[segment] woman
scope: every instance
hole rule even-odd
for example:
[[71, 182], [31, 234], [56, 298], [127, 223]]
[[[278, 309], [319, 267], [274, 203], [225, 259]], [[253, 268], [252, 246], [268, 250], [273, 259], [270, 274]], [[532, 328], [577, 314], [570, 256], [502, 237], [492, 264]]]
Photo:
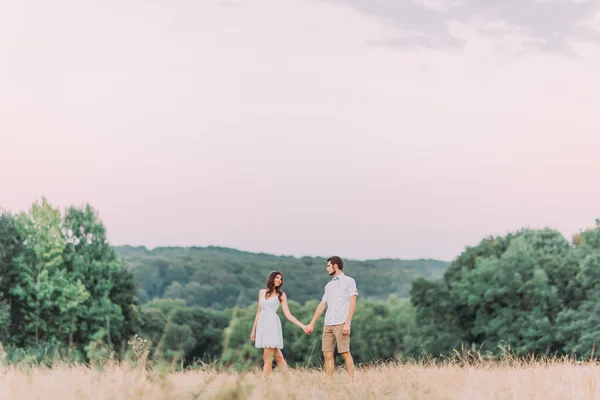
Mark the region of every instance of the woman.
[[277, 271], [271, 271], [266, 282], [266, 289], [260, 289], [258, 297], [258, 307], [254, 323], [250, 337], [255, 343], [255, 348], [264, 348], [263, 358], [264, 362], [263, 375], [265, 382], [272, 370], [272, 359], [275, 358], [278, 366], [282, 371], [285, 380], [288, 380], [289, 376], [287, 364], [281, 351], [283, 347], [283, 340], [281, 322], [277, 313], [280, 304], [287, 319], [302, 329], [306, 326], [296, 319], [289, 311], [286, 294], [281, 291], [283, 284], [283, 275]]

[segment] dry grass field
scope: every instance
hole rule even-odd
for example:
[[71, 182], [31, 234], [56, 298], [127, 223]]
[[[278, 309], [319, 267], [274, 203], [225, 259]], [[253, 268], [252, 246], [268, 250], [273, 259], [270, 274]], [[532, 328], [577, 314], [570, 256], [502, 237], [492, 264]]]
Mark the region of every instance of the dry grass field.
[[260, 370], [245, 373], [221, 372], [210, 368], [176, 372], [130, 368], [123, 364], [108, 366], [102, 371], [83, 366], [61, 366], [52, 368], [15, 366], [3, 368], [0, 372], [0, 399], [59, 399], [63, 400], [96, 399], [126, 400], [135, 399], [348, 399], [521, 399], [525, 400], [540, 399], [600, 399], [598, 384], [600, 377], [600, 366], [562, 361], [530, 362], [513, 362], [508, 363], [480, 362], [472, 366], [450, 363], [444, 365], [422, 364], [386, 365], [358, 369], [354, 382], [349, 382], [343, 369], [337, 370], [333, 381], [327, 382], [323, 372], [318, 370], [293, 370], [291, 381], [285, 384], [280, 373], [274, 371], [268, 383], [262, 383]]

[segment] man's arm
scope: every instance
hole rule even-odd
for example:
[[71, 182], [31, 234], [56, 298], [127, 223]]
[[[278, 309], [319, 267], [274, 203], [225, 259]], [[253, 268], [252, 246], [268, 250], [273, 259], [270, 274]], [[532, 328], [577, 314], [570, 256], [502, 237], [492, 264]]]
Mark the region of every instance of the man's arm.
[[356, 308], [356, 303], [358, 292], [356, 287], [356, 283], [354, 279], [350, 278], [349, 281], [348, 293], [349, 295], [349, 303], [350, 301], [349, 307], [348, 314], [342, 330], [343, 335], [349, 335], [350, 331], [351, 322]]
[[349, 298], [349, 302], [350, 301], [348, 314], [342, 330], [342, 333], [345, 335], [349, 334], [351, 322], [356, 308], [356, 299], [357, 299], [356, 295], [354, 295]]
[[306, 327], [305, 330], [306, 333], [309, 334], [314, 330], [314, 326], [316, 322], [319, 318], [325, 309], [327, 304], [326, 301], [321, 301], [317, 308], [311, 321]]

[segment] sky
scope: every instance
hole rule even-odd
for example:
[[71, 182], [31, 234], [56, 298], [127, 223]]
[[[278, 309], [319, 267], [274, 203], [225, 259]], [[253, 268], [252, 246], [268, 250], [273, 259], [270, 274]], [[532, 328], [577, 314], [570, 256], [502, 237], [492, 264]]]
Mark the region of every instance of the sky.
[[600, 142], [600, 1], [596, 0], [201, 0], [107, 0], [100, 2], [24, 0], [3, 4], [0, 14], [0, 207], [12, 212], [26, 210], [44, 195], [56, 208], [89, 203], [98, 211], [113, 245], [176, 246], [225, 246], [249, 251], [298, 256], [339, 256], [356, 259], [390, 258], [451, 260], [488, 235], [502, 235], [525, 227], [558, 229], [568, 239], [600, 218], [600, 191], [597, 156]]

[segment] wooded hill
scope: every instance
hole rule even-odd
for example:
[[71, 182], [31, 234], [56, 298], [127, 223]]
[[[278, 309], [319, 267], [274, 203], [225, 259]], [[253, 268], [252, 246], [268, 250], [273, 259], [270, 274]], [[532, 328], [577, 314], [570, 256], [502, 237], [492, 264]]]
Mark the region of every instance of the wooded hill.
[[[246, 306], [255, 301], [260, 288], [264, 287], [267, 275], [272, 270], [279, 270], [284, 276], [284, 290], [289, 298], [301, 303], [322, 298], [324, 286], [329, 278], [325, 270], [326, 258], [306, 257], [299, 258], [247, 252], [221, 247], [161, 247], [150, 250], [144, 247], [121, 246], [114, 248], [122, 258], [127, 269], [131, 271], [140, 287], [139, 299], [143, 303], [155, 298], [182, 298], [190, 305], [223, 309], [234, 306]], [[412, 283], [416, 278], [439, 279], [448, 266], [448, 262], [433, 260], [412, 260], [382, 259], [365, 261], [345, 260], [344, 272], [356, 279], [360, 295], [375, 300], [385, 300], [391, 295], [402, 298], [409, 297]]]

